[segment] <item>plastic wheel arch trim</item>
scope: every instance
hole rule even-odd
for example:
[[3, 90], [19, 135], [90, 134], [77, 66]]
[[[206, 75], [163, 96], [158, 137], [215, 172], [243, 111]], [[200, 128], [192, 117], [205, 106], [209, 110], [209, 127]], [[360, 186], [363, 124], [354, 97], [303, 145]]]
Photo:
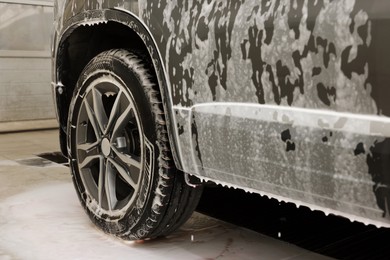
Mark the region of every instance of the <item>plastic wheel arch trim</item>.
[[63, 54], [65, 47], [65, 42], [75, 29], [81, 26], [94, 26], [112, 21], [126, 26], [135, 32], [142, 40], [147, 50], [153, 64], [161, 94], [167, 125], [168, 135], [174, 161], [177, 168], [182, 169], [180, 146], [177, 145], [178, 133], [176, 127], [176, 120], [174, 115], [173, 104], [171, 97], [171, 91], [169, 79], [161, 54], [157, 46], [156, 42], [146, 24], [133, 13], [127, 10], [120, 8], [106, 9], [91, 11], [86, 11], [78, 14], [67, 20], [59, 31], [55, 32], [53, 38], [58, 41], [53, 40], [52, 56], [53, 68], [55, 68], [52, 72], [52, 85], [55, 105], [57, 109], [58, 120], [60, 123], [68, 120], [60, 117], [60, 108], [58, 105], [58, 101], [66, 88], [62, 83], [61, 74], [61, 60], [60, 58]]

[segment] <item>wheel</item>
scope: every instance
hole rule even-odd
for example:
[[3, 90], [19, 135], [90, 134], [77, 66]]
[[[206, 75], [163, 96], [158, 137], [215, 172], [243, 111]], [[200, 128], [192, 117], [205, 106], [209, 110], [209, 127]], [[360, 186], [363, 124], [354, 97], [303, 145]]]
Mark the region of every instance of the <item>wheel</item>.
[[174, 165], [169, 145], [164, 114], [159, 91], [151, 65], [143, 60], [138, 55], [125, 50], [111, 50], [99, 54], [86, 66], [78, 80], [70, 108], [68, 126], [68, 147], [72, 177], [80, 201], [92, 221], [104, 231], [126, 239], [133, 240], [152, 238], [169, 234], [186, 221], [194, 210], [200, 197], [203, 188], [192, 188], [185, 183], [183, 173], [178, 171]]

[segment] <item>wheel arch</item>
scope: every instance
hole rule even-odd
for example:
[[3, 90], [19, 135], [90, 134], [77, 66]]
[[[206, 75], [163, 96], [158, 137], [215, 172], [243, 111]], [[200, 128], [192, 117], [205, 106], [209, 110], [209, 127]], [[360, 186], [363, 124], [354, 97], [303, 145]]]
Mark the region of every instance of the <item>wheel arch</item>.
[[61, 150], [64, 155], [68, 155], [67, 146], [67, 139], [66, 132], [69, 108], [78, 77], [89, 61], [98, 54], [104, 51], [115, 48], [122, 48], [141, 51], [145, 54], [153, 66], [154, 71], [161, 94], [169, 139], [174, 161], [177, 168], [182, 169], [176, 142], [176, 135], [174, 123], [174, 117], [172, 109], [172, 102], [162, 57], [152, 35], [145, 24], [135, 15], [128, 11], [113, 9], [106, 9], [104, 10], [91, 10], [82, 12], [65, 22], [62, 29], [59, 34], [56, 51], [54, 49], [53, 68], [53, 93], [57, 111], [57, 115], [60, 126], [60, 138]]

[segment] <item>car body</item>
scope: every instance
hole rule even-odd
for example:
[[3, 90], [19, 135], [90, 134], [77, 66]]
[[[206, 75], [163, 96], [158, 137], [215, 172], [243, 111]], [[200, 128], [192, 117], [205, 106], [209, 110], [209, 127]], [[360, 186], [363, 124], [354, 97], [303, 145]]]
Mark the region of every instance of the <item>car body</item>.
[[288, 1], [278, 0], [252, 1], [248, 0], [146, 1], [96, 1], [61, 0], [55, 4], [55, 31], [53, 43], [53, 87], [60, 126], [62, 150], [68, 156], [67, 139], [68, 114], [76, 80], [87, 63], [100, 52], [114, 48], [141, 49], [153, 65], [166, 121], [169, 142], [175, 167], [184, 172], [203, 180], [241, 189], [341, 216], [377, 226], [390, 226], [389, 212], [390, 206], [390, 105], [388, 101], [390, 81], [390, 4], [384, 0], [323, 0], [319, 1], [299, 0]]

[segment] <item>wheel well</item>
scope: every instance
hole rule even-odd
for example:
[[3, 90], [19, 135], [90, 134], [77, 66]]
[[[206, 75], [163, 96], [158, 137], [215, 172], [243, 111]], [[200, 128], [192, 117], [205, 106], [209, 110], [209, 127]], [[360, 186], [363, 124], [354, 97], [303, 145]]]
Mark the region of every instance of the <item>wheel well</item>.
[[[109, 49], [120, 48], [135, 50], [147, 54], [148, 52], [146, 46], [138, 34], [128, 27], [122, 24], [114, 22], [109, 22], [90, 26], [80, 26], [73, 30], [60, 47], [57, 58], [57, 63], [58, 79], [65, 87], [61, 96], [61, 100], [57, 101], [59, 116], [61, 149], [64, 155], [67, 155], [66, 134], [66, 130], [69, 107], [73, 94], [73, 92], [80, 74], [89, 61], [98, 54]], [[145, 58], [149, 58], [149, 55], [145, 55]]]

